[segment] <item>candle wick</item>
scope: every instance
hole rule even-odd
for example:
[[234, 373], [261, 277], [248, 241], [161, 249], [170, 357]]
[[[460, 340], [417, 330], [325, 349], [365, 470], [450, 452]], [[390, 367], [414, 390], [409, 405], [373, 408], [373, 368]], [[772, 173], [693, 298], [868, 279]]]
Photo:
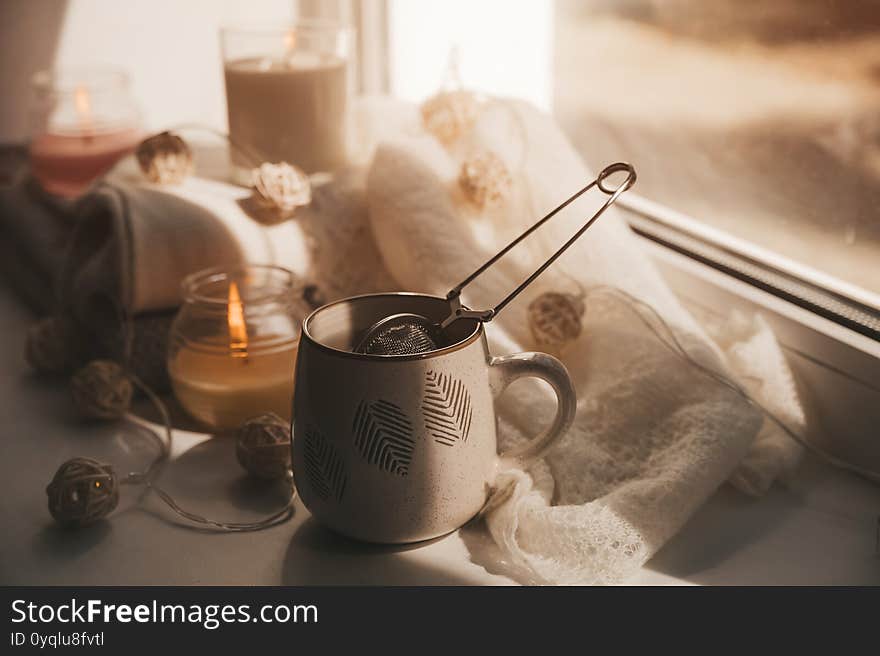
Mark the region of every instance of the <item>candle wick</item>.
[[243, 364], [247, 364], [249, 360], [249, 352], [247, 346], [240, 344], [236, 344], [231, 346], [230, 352], [233, 359], [240, 360]]

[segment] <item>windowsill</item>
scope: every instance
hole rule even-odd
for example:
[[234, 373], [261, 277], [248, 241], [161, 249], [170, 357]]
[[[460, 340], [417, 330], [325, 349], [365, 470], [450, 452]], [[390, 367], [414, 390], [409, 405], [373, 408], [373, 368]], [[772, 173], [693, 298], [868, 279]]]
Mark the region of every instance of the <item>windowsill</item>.
[[670, 227], [680, 230], [708, 243], [740, 254], [750, 259], [765, 263], [770, 267], [814, 284], [833, 293], [850, 299], [880, 312], [880, 295], [827, 274], [820, 270], [785, 257], [774, 251], [764, 248], [662, 205], [629, 192], [618, 201], [621, 206], [639, 215], [654, 217]]
[[[7, 563], [3, 584], [18, 585], [505, 585], [529, 582], [510, 568], [481, 526], [465, 529], [428, 543], [400, 546], [361, 545], [322, 529], [298, 501], [292, 521], [253, 536], [221, 536], [180, 527], [155, 499], [145, 498], [143, 509], [137, 510], [134, 490], [125, 495], [112, 520], [79, 532], [62, 531], [51, 524], [38, 483], [48, 481], [59, 461], [83, 452], [83, 444], [90, 443], [93, 455], [109, 459], [125, 458], [124, 449], [134, 465], [143, 457], [142, 436], [110, 427], [69, 421], [68, 388], [63, 381], [34, 380], [21, 356], [25, 327], [32, 317], [4, 286], [0, 284], [0, 328], [11, 337], [10, 347], [0, 352], [0, 387], [5, 397], [7, 426], [5, 483], [18, 493], [15, 511], [4, 516], [7, 535], [0, 545], [0, 562]], [[868, 585], [878, 583], [874, 540], [879, 496], [876, 486], [807, 458], [790, 483], [775, 486], [758, 501], [723, 485], [629, 583], [652, 585], [718, 584], [723, 585]], [[201, 513], [219, 517], [244, 517], [272, 509], [277, 500], [256, 494], [246, 483], [226, 441], [179, 430], [173, 464], [162, 473], [162, 483], [170, 489], [193, 492], [193, 471], [210, 471], [212, 484], [199, 484], [192, 501]]]
[[726, 316], [733, 310], [761, 314], [774, 330], [789, 360], [810, 418], [806, 437], [837, 456], [875, 470], [880, 470], [880, 442], [877, 438], [877, 427], [880, 421], [880, 343], [769, 293], [643, 237], [643, 243], [669, 284], [686, 305], [699, 310]]

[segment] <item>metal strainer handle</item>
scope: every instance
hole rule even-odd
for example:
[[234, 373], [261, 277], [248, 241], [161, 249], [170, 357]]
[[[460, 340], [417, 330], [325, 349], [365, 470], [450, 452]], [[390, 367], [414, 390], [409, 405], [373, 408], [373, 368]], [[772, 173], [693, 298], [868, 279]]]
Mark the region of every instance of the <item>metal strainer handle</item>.
[[[636, 180], [636, 173], [634, 167], [628, 163], [618, 162], [605, 167], [594, 180], [574, 194], [534, 224], [457, 285], [450, 290], [446, 297], [450, 304], [452, 312], [440, 326], [444, 328], [454, 321], [463, 318], [470, 318], [485, 322], [489, 321], [540, 275], [578, 239], [617, 199], [621, 194], [633, 186]], [[579, 230], [532, 274], [492, 309], [479, 311], [469, 310], [461, 307], [460, 294], [464, 288], [518, 244], [546, 222], [594, 186], [610, 197], [605, 202]], [[613, 190], [605, 186], [605, 180], [612, 174], [627, 171], [627, 178]]]

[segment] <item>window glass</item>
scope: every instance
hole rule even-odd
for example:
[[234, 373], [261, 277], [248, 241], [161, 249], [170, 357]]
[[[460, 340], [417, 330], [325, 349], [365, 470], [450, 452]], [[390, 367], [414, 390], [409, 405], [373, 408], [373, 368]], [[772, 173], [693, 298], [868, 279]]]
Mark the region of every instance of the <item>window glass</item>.
[[593, 167], [622, 158], [637, 164], [639, 175], [638, 193], [724, 231], [874, 293], [880, 293], [880, 11], [876, 2], [857, 0], [557, 0], [554, 13], [553, 110], [578, 149]]

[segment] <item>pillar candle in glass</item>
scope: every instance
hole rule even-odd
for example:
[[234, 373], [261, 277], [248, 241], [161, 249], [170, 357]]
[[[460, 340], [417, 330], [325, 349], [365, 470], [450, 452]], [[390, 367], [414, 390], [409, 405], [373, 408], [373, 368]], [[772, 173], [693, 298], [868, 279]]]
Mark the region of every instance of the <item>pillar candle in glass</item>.
[[183, 282], [184, 302], [172, 325], [169, 343], [168, 369], [174, 393], [181, 406], [193, 417], [209, 428], [217, 430], [233, 429], [249, 418], [271, 411], [290, 420], [294, 385], [294, 369], [301, 317], [296, 317], [293, 273], [280, 267], [255, 265], [227, 271], [212, 269], [193, 274]]
[[332, 173], [346, 162], [346, 137], [350, 90], [350, 63], [351, 29], [336, 24], [317, 22], [303, 22], [294, 25], [262, 28], [224, 28], [221, 33], [230, 137], [234, 145], [231, 152], [234, 175], [241, 183], [250, 184], [250, 170], [263, 161], [284, 161], [297, 166], [310, 174]]
[[94, 181], [109, 170], [120, 158], [133, 150], [142, 137], [139, 125], [139, 114], [130, 95], [127, 76], [120, 71], [93, 69], [62, 71], [43, 71], [34, 76], [32, 86], [30, 162], [32, 174], [46, 191], [60, 196], [75, 197], [85, 192]]

